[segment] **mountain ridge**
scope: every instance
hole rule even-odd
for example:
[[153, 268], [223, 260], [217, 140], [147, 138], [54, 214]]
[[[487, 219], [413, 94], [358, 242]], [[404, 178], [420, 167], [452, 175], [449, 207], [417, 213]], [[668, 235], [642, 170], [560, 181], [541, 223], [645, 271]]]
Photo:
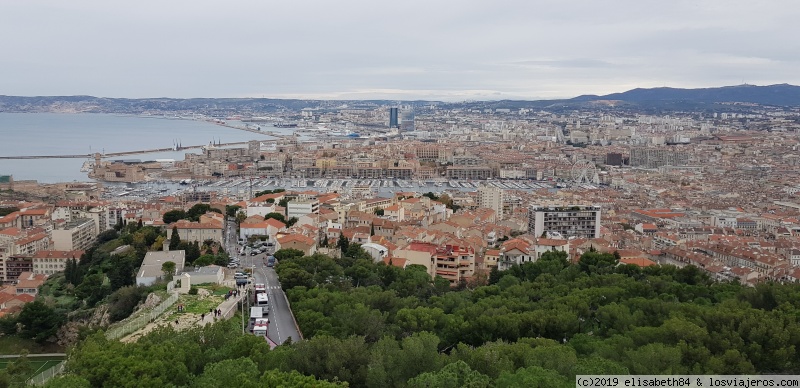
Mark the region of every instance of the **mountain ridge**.
[[[420, 106], [434, 103], [444, 107], [455, 106], [494, 108], [513, 108], [569, 109], [618, 107], [652, 109], [705, 109], [715, 104], [738, 103], [747, 103], [772, 106], [793, 107], [800, 106], [800, 87], [785, 83], [761, 86], [747, 84], [731, 86], [692, 89], [665, 87], [651, 88], [637, 88], [622, 92], [603, 95], [582, 95], [568, 99], [540, 100], [499, 100], [452, 102], [417, 100], [401, 101], [411, 105]], [[0, 95], [0, 112], [35, 112], [56, 111], [66, 105], [78, 111], [115, 113], [126, 112], [140, 112], [150, 110], [194, 110], [207, 108], [211, 105], [224, 109], [249, 109], [259, 111], [272, 111], [284, 109], [297, 110], [307, 107], [340, 103], [348, 104], [369, 103], [377, 105], [395, 105], [399, 100], [329, 100], [309, 99], [205, 97], [193, 98], [173, 98], [167, 97], [145, 98], [123, 98], [97, 97], [86, 95], [64, 96], [14, 96]]]

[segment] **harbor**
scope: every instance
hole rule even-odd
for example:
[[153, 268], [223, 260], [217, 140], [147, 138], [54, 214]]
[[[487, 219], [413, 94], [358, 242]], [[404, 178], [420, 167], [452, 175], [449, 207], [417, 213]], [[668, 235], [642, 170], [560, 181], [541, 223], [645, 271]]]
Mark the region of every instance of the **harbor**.
[[474, 191], [484, 185], [491, 186], [507, 190], [531, 191], [540, 190], [554, 190], [557, 184], [549, 181], [515, 180], [466, 181], [437, 179], [429, 180], [378, 179], [316, 179], [294, 178], [224, 178], [216, 180], [199, 180], [185, 179], [178, 181], [159, 180], [139, 183], [116, 183], [104, 182], [104, 197], [108, 199], [147, 200], [157, 197], [175, 196], [191, 192], [210, 193], [215, 192], [219, 196], [247, 199], [261, 191], [279, 189], [290, 191], [313, 191], [321, 193], [337, 193], [347, 196], [359, 193], [381, 196], [387, 196], [397, 192], [410, 192], [439, 194], [448, 191]]

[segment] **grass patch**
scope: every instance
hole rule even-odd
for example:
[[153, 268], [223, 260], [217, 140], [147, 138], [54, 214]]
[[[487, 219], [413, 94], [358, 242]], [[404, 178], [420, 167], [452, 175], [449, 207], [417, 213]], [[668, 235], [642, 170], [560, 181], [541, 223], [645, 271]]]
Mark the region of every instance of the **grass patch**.
[[[182, 314], [209, 314], [210, 310], [216, 309], [224, 300], [224, 297], [217, 295], [211, 295], [203, 297], [199, 295], [181, 295], [175, 305], [171, 308], [171, 312], [169, 320], [173, 319], [176, 316]], [[177, 313], [177, 306], [183, 304], [185, 310], [181, 313]]]
[[[26, 339], [13, 335], [4, 335], [0, 337], [0, 354], [8, 355], [11, 354], [19, 354], [25, 350], [27, 350], [29, 354], [52, 353], [64, 353], [65, 349], [57, 344], [49, 343], [39, 344], [32, 340]], [[0, 361], [4, 361], [1, 358]]]

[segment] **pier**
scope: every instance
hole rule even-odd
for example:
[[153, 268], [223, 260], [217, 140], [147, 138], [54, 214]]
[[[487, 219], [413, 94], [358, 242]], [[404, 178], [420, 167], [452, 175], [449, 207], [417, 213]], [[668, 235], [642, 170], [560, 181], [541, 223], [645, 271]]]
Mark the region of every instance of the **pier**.
[[[111, 158], [123, 156], [142, 154], [164, 152], [189, 150], [190, 149], [196, 149], [208, 146], [206, 145], [198, 145], [196, 146], [184, 146], [177, 148], [165, 148], [142, 150], [107, 153], [102, 154], [102, 158]], [[94, 153], [87, 154], [78, 154], [56, 155], [34, 155], [12, 156], [0, 156], [0, 159], [65, 159], [76, 158], [85, 159], [94, 157]], [[215, 147], [231, 146], [248, 144], [248, 142], [232, 142], [228, 143], [214, 144]]]

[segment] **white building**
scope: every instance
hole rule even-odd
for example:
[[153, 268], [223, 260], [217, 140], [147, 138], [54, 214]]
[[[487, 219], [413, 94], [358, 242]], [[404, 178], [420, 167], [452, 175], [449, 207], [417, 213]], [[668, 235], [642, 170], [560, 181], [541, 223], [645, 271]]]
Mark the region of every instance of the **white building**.
[[60, 229], [54, 230], [50, 233], [54, 244], [53, 249], [60, 251], [66, 251], [83, 250], [87, 249], [91, 246], [98, 234], [95, 220], [84, 218], [80, 218], [69, 222]]
[[290, 219], [294, 217], [298, 218], [304, 215], [311, 214], [319, 214], [319, 201], [316, 199], [307, 199], [303, 200], [297, 199], [288, 202], [287, 207], [287, 211], [286, 220]]
[[600, 238], [600, 220], [601, 208], [598, 206], [532, 206], [529, 211], [529, 232], [537, 237], [542, 236], [544, 232], [557, 233], [566, 238], [572, 237], [585, 238]]
[[503, 219], [503, 214], [504, 201], [503, 198], [503, 190], [499, 188], [491, 186], [480, 186], [477, 191], [478, 207], [488, 208], [494, 210], [497, 219]]
[[[175, 263], [175, 275], [182, 273], [185, 263], [185, 251], [181, 250], [170, 251], [170, 250], [161, 251], [147, 252], [142, 264], [137, 272], [136, 281], [137, 285], [149, 286], [153, 284], [159, 279], [163, 277], [162, 265], [166, 262], [170, 261]], [[169, 246], [165, 243], [165, 248]]]

